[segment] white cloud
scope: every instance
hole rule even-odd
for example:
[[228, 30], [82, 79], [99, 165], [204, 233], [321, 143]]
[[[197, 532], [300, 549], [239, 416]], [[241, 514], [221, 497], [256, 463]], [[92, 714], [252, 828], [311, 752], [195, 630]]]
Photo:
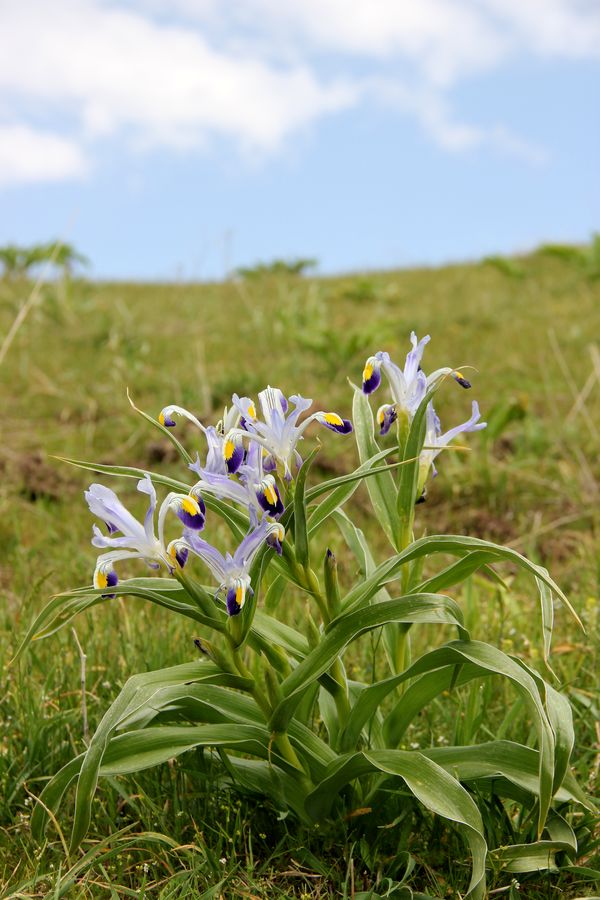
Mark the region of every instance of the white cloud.
[[59, 135], [37, 130], [24, 125], [0, 125], [0, 185], [9, 187], [29, 183], [78, 179], [84, 176], [88, 169], [87, 162], [79, 146], [74, 142]]
[[[354, 100], [354, 89], [341, 82], [322, 84], [306, 65], [281, 70], [260, 59], [237, 57], [212, 49], [200, 33], [179, 26], [158, 24], [138, 13], [102, 5], [88, 0], [59, 0], [49, 5], [45, 0], [30, 0], [1, 6], [0, 33], [11, 35], [0, 56], [0, 87], [9, 95], [59, 107], [79, 121], [91, 136], [108, 135], [120, 129], [132, 129], [150, 142], [177, 145], [195, 144], [206, 132], [228, 135], [249, 146], [273, 149], [291, 132], [321, 115], [345, 107]], [[32, 21], [36, 26], [36, 37], [32, 40]]]
[[[22, 0], [0, 4], [0, 113], [11, 122], [10, 139], [0, 151], [13, 180], [69, 178], [84, 172], [86, 149], [109, 137], [130, 148], [161, 146], [194, 149], [205, 148], [213, 136], [224, 136], [246, 151], [277, 152], [291, 136], [323, 117], [366, 102], [388, 102], [389, 94], [400, 98], [395, 107], [416, 118], [436, 143], [454, 152], [490, 145], [534, 162], [541, 159], [540, 151], [501, 123], [488, 129], [454, 119], [450, 100], [453, 86], [484, 71], [491, 71], [518, 54], [577, 58], [600, 58], [600, 3], [596, 0], [352, 0], [202, 0]], [[20, 142], [26, 147], [21, 164], [14, 149]], [[63, 136], [45, 131], [48, 121], [54, 133], [61, 121]]]
[[600, 3], [596, 0], [484, 0], [484, 6], [498, 18], [510, 32], [512, 43], [516, 49], [545, 56], [555, 56], [574, 59], [600, 58]]

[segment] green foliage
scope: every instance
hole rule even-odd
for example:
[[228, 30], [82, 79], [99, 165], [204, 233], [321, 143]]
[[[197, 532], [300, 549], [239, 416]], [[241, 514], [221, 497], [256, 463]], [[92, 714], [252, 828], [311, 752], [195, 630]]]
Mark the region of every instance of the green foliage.
[[77, 266], [87, 266], [90, 262], [85, 256], [77, 251], [73, 245], [59, 241], [43, 243], [26, 246], [21, 246], [10, 244], [0, 247], [0, 261], [3, 277], [7, 279], [16, 279], [29, 277], [35, 269], [43, 265], [49, 265], [65, 274], [71, 274]]
[[[520, 257], [525, 279], [510, 279], [478, 264], [373, 274], [376, 298], [355, 303], [346, 298], [358, 278], [213, 285], [117, 285], [77, 281], [56, 311], [47, 299], [33, 311], [0, 374], [5, 398], [0, 466], [0, 664], [5, 663], [49, 594], [91, 581], [90, 520], [80, 495], [89, 480], [109, 481], [110, 473], [93, 464], [86, 473], [57, 463], [50, 454], [111, 463], [130, 462], [135, 480], [149, 467], [158, 471], [164, 492], [185, 489], [189, 476], [162, 434], [131, 418], [124, 387], [130, 385], [137, 404], [155, 415], [163, 402], [179, 402], [203, 416], [211, 412], [200, 387], [209, 380], [216, 413], [241, 384], [251, 396], [276, 373], [283, 387], [301, 386], [325, 408], [349, 410], [345, 372], [358, 381], [365, 353], [384, 348], [396, 355], [410, 329], [440, 331], [454, 363], [478, 365], [473, 381], [487, 422], [493, 408], [527, 396], [526, 416], [509, 421], [496, 440], [470, 439], [472, 453], [447, 453], [418, 513], [419, 534], [469, 534], [512, 545], [552, 572], [586, 623], [586, 636], [556, 602], [551, 665], [573, 707], [576, 741], [570, 767], [584, 788], [596, 793], [598, 694], [598, 436], [592, 432], [600, 411], [597, 381], [574, 403], [594, 369], [589, 348], [600, 329], [600, 286], [581, 268], [555, 256]], [[67, 857], [54, 824], [43, 847], [35, 848], [30, 835], [30, 812], [48, 777], [87, 748], [82, 727], [79, 654], [71, 630], [74, 625], [87, 656], [87, 703], [91, 734], [132, 672], [156, 671], [195, 659], [193, 637], [210, 642], [208, 629], [196, 620], [122, 591], [32, 646], [17, 665], [4, 669], [0, 718], [0, 896], [188, 898], [254, 896], [264, 900], [317, 897], [458, 897], [467, 885], [469, 858], [462, 838], [390, 780], [368, 801], [344, 813], [345, 787], [331, 817], [309, 826], [265, 795], [274, 789], [269, 761], [230, 753], [198, 750], [181, 753], [172, 764], [99, 779], [85, 851]], [[539, 756], [525, 699], [509, 679], [490, 674], [468, 681], [467, 662], [456, 679], [454, 665], [429, 674], [416, 693], [400, 685], [382, 702], [385, 715], [398, 695], [412, 703], [399, 749], [423, 753], [461, 780], [480, 808], [489, 848], [536, 844], [538, 822], [529, 802], [499, 798], [491, 753], [500, 752], [513, 797], [529, 798], [539, 782]], [[465, 557], [421, 556], [424, 570], [410, 587], [422, 593], [447, 593], [460, 605], [468, 632], [544, 673], [543, 635], [532, 575], [508, 560], [477, 568], [477, 548]], [[312, 568], [321, 574], [320, 553], [329, 545], [336, 555], [341, 598], [393, 551], [372, 513], [366, 484], [354, 481], [312, 496], [321, 484], [355, 468], [350, 442], [332, 442], [317, 457], [307, 481]], [[564, 849], [553, 853], [559, 871], [510, 872], [498, 854], [488, 854], [490, 896], [543, 900], [596, 896], [600, 865], [597, 812], [576, 805], [570, 775], [558, 790], [542, 841], [556, 840], [557, 817], [564, 817], [577, 840], [577, 861]], [[299, 661], [309, 654], [305, 592], [268, 565], [250, 639], [284, 669], [275, 646]], [[369, 686], [393, 677], [386, 639], [375, 628], [347, 646], [343, 658], [353, 709], [359, 684]], [[315, 316], [320, 306], [331, 334], [365, 333], [364, 344], [333, 380], [323, 352], [299, 341], [296, 325], [310, 338], [310, 316], [299, 319], [304, 303]], [[407, 664], [456, 637], [446, 625], [412, 625]], [[294, 723], [309, 709], [309, 693], [320, 692], [317, 727], [326, 744], [337, 713], [333, 698], [317, 680], [298, 707]], [[0, 330], [7, 331], [22, 298], [22, 286], [5, 282], [0, 307]], [[466, 395], [448, 388], [443, 399], [447, 417], [460, 422]], [[455, 763], [454, 748], [471, 748], [481, 788], [470, 787], [469, 757]], [[56, 819], [68, 843], [73, 811], [70, 791]], [[547, 341], [548, 327], [557, 335], [572, 384]], [[389, 435], [376, 468], [397, 459], [395, 437]], [[183, 425], [177, 433], [193, 457], [201, 445]], [[379, 588], [376, 601], [401, 596], [396, 583]], [[136, 481], [123, 477], [114, 481], [129, 499]], [[350, 752], [353, 738], [340, 736], [340, 753]], [[400, 625], [389, 626], [391, 651]], [[198, 348], [204, 347], [204, 367], [196, 366]], [[218, 530], [224, 544], [233, 522]], [[257, 651], [248, 648], [243, 654], [251, 665]], [[488, 781], [480, 775], [489, 753]], [[312, 615], [318, 624], [320, 612], [311, 598]], [[454, 582], [473, 565], [473, 577]], [[282, 320], [292, 306], [293, 322]]]
[[[84, 588], [55, 598], [34, 622], [22, 647], [55, 633], [81, 611], [126, 595], [139, 597], [196, 622], [209, 636], [201, 639], [208, 659], [132, 676], [103, 717], [85, 751], [65, 765], [44, 787], [31, 819], [32, 835], [41, 842], [51, 819], [56, 822], [65, 792], [75, 783], [75, 813], [69, 852], [76, 853], [89, 829], [98, 780], [139, 772], [202, 748], [236, 787], [265, 798], [282, 815], [291, 815], [306, 826], [339, 822], [361, 807], [379, 808], [390, 794], [399, 797], [416, 818], [432, 815], [456, 829], [469, 849], [471, 873], [466, 896], [483, 899], [488, 865], [513, 874], [557, 869], [559, 858], [574, 859], [578, 850], [573, 828], [553, 826], [565, 804], [590, 809], [589, 801], [568, 770], [574, 739], [572, 712], [568, 700], [521, 660], [468, 635], [460, 605], [443, 591], [507, 560], [532, 576], [540, 595], [546, 661], [550, 651], [554, 598], [578, 616], [547, 571], [511, 549], [476, 538], [435, 534], [415, 540], [413, 533], [420, 456], [425, 442], [425, 409], [436, 389], [433, 385], [422, 400], [406, 432], [399, 426], [399, 463], [382, 463], [387, 453], [378, 449], [369, 402], [360, 390], [354, 389], [354, 426], [361, 465], [356, 471], [309, 488], [306, 481], [317, 449], [304, 461], [292, 493], [281, 480], [279, 488], [291, 500], [281, 520], [288, 532], [280, 559], [263, 547], [251, 569], [254, 594], [238, 617], [229, 618], [211, 598], [211, 591], [186, 572], [173, 577], [127, 579], [110, 590]], [[498, 739], [439, 748], [402, 746], [405, 734], [426, 707], [493, 677], [504, 681], [521, 701], [536, 745]], [[366, 483], [374, 515], [395, 551], [378, 565], [344, 507], [361, 481]], [[385, 635], [389, 672], [371, 683], [349, 680], [345, 666], [348, 648], [366, 634]], [[360, 573], [343, 596], [323, 549], [316, 550], [311, 534], [330, 520], [360, 562]], [[271, 597], [282, 577], [307, 599], [304, 634], [298, 634], [259, 607], [261, 595]], [[239, 537], [249, 519], [238, 508], [208, 496], [208, 508]], [[439, 645], [411, 661], [410, 634], [425, 626]], [[186, 464], [191, 456], [166, 428], [144, 412], [139, 414], [171, 439]], [[140, 472], [126, 467], [99, 466], [104, 473], [130, 477]], [[323, 586], [314, 567], [324, 558], [326, 578]], [[447, 568], [439, 566], [448, 554], [457, 560]], [[276, 614], [276, 599], [264, 604]], [[477, 730], [469, 720], [464, 733]], [[448, 626], [457, 639], [448, 641]]]
[[260, 262], [251, 267], [240, 267], [235, 270], [235, 274], [244, 279], [258, 279], [270, 276], [303, 276], [318, 266], [318, 260], [311, 258], [300, 258], [292, 260], [275, 259], [271, 262], [267, 263]]

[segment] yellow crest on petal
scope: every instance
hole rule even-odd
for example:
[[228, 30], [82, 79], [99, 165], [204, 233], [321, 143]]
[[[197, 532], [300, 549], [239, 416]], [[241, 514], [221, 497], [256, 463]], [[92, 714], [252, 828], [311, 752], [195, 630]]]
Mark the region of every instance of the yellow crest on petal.
[[343, 421], [339, 415], [335, 413], [325, 413], [323, 416], [324, 419], [328, 424], [336, 426], [343, 426]]
[[108, 583], [108, 578], [106, 574], [102, 571], [97, 571], [94, 575], [94, 586], [99, 589], [107, 587]]
[[363, 382], [369, 381], [373, 374], [373, 366], [369, 363], [367, 363], [364, 368], [363, 373]]
[[277, 504], [277, 495], [274, 486], [270, 483], [264, 483], [264, 494], [269, 504], [273, 505]]
[[195, 515], [199, 512], [199, 508], [197, 503], [195, 499], [191, 497], [185, 497], [182, 501], [182, 507], [185, 512], [191, 515]]

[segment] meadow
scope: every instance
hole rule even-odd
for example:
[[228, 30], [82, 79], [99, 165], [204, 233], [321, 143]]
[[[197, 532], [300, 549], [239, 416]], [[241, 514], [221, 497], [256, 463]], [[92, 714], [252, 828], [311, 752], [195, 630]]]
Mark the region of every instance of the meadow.
[[[250, 797], [231, 794], [224, 782], [195, 767], [193, 753], [161, 768], [102, 782], [84, 855], [67, 858], [64, 842], [69, 823], [63, 818], [41, 848], [32, 842], [28, 826], [33, 802], [47, 778], [84, 747], [79, 648], [86, 652], [86, 713], [91, 731], [129, 674], [195, 659], [193, 627], [135, 599], [118, 599], [75, 620], [74, 625], [33, 646], [17, 665], [7, 665], [34, 616], [54, 593], [90, 582], [96, 554], [90, 544], [92, 519], [81, 495], [92, 478], [54, 458], [58, 456], [172, 472], [176, 462], [170, 445], [131, 412], [126, 388], [138, 406], [155, 415], [170, 402], [192, 409], [200, 418], [218, 417], [234, 391], [252, 396], [268, 383], [315, 398], [315, 408], [351, 413], [350, 380], [359, 383], [365, 358], [381, 348], [403, 360], [410, 331], [432, 334], [427, 365], [474, 366], [470, 381], [489, 429], [468, 437], [470, 453], [447, 453], [419, 511], [420, 531], [460, 533], [505, 543], [547, 567], [580, 614], [586, 633], [558, 608], [551, 664], [575, 711], [574, 772], [593, 795], [600, 767], [600, 691], [598, 685], [600, 540], [600, 272], [593, 253], [553, 247], [516, 259], [495, 258], [474, 264], [330, 278], [295, 277], [275, 272], [221, 284], [110, 284], [67, 279], [45, 285], [1, 365], [0, 524], [0, 898], [369, 897], [373, 888], [383, 897], [391, 868], [404, 865], [412, 890], [453, 898], [464, 875], [451, 836], [434, 831], [395, 836], [393, 816], [382, 826], [346, 819], [330, 830], [305, 830]], [[475, 633], [543, 671], [541, 626], [530, 584], [508, 566], [502, 569], [508, 588], [480, 579], [477, 586], [453, 591]], [[528, 728], [518, 704], [499, 688], [474, 697], [458, 692], [424, 714], [409, 740], [434, 745]], [[576, 814], [583, 839], [577, 870], [513, 878], [501, 871], [490, 879], [490, 897], [594, 897], [600, 830], [596, 816], [582, 810]], [[321, 478], [350, 470], [357, 464], [354, 443], [325, 440], [315, 466]], [[0, 282], [0, 334], [6, 333], [32, 286], [19, 280]], [[366, 637], [356, 644], [353, 671], [375, 677], [379, 649]], [[444, 389], [445, 420], [451, 424], [469, 417], [469, 400], [461, 390]], [[370, 509], [363, 487], [352, 499], [363, 531], [370, 533]], [[351, 584], [353, 564], [332, 532], [343, 580]], [[290, 621], [300, 614], [290, 593]]]

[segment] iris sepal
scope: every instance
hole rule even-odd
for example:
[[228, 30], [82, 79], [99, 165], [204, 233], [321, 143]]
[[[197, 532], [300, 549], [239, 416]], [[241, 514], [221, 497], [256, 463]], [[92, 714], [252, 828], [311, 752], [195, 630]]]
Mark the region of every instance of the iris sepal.
[[233, 401], [245, 422], [247, 427], [234, 429], [227, 435], [227, 439], [237, 439], [243, 441], [254, 441], [264, 449], [268, 457], [282, 466], [285, 479], [290, 482], [292, 478], [292, 466], [298, 469], [299, 459], [297, 445], [302, 438], [304, 432], [311, 422], [316, 420], [330, 429], [339, 433], [346, 434], [352, 431], [351, 423], [336, 413], [320, 411], [312, 414], [298, 424], [301, 415], [309, 409], [313, 401], [295, 394], [286, 399], [280, 389], [270, 386], [258, 395], [262, 418], [250, 416], [252, 401], [248, 398], [240, 398], [234, 394]]
[[426, 416], [426, 424], [425, 445], [419, 457], [419, 469], [418, 496], [421, 496], [430, 470], [435, 478], [436, 473], [434, 462], [435, 458], [457, 437], [463, 433], [477, 432], [487, 427], [487, 422], [480, 422], [481, 415], [477, 401], [472, 401], [472, 413], [470, 418], [465, 422], [450, 429], [442, 434], [440, 420], [431, 402], [427, 405]]
[[155, 534], [155, 516], [157, 501], [154, 486], [148, 474], [137, 483], [137, 489], [148, 496], [149, 502], [143, 523], [139, 522], [120, 501], [114, 491], [99, 484], [92, 484], [84, 494], [91, 512], [104, 522], [109, 521], [114, 528], [106, 536], [94, 523], [92, 545], [109, 551], [97, 557], [96, 573], [105, 571], [117, 561], [128, 559], [142, 559], [152, 568], [163, 566], [169, 571], [173, 571], [174, 564], [185, 565], [186, 557], [178, 545], [173, 555], [173, 542], [167, 546], [165, 539], [166, 516], [171, 509], [184, 521], [189, 520], [188, 528], [198, 529], [204, 526], [205, 508], [194, 496], [171, 492], [165, 497], [158, 511], [157, 532]]
[[209, 569], [218, 585], [217, 594], [224, 592], [228, 615], [235, 615], [242, 609], [251, 586], [250, 568], [259, 550], [275, 534], [279, 542], [284, 539], [284, 531], [281, 525], [263, 520], [260, 525], [250, 530], [232, 555], [228, 552], [224, 555], [208, 542], [199, 537], [196, 532], [185, 531], [183, 541], [188, 549], [201, 559]]

